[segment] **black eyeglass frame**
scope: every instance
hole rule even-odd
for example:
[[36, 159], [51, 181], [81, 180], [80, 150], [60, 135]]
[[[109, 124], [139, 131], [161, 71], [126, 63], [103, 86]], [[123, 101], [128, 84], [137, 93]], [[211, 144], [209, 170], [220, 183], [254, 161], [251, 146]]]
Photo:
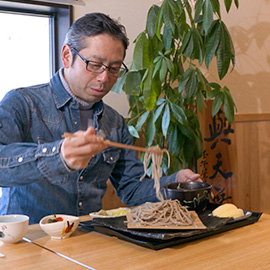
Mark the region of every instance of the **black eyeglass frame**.
[[[123, 61], [122, 64], [124, 67], [125, 68], [119, 67], [119, 73], [116, 75], [111, 74], [111, 69], [114, 68], [115, 70], [115, 67], [106, 66], [105, 64], [98, 62], [90, 60], [85, 59], [75, 48], [71, 47], [71, 51], [72, 50], [86, 63], [86, 70], [92, 73], [96, 74], [100, 74], [106, 70], [107, 68], [109, 76], [116, 77], [120, 77], [126, 74], [129, 70], [127, 66], [126, 66]], [[93, 71], [88, 69], [88, 64], [91, 63], [103, 66], [103, 69], [100, 71]], [[122, 70], [122, 74], [121, 72]]]

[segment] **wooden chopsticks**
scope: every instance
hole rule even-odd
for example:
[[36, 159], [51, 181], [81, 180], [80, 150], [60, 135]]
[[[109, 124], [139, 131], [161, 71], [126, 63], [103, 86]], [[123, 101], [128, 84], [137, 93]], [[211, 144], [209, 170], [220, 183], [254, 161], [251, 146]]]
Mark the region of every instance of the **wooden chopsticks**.
[[[149, 148], [145, 148], [137, 146], [124, 144], [115, 142], [112, 142], [108, 140], [104, 140], [102, 143], [112, 147], [121, 148], [129, 149], [142, 152], [148, 152], [156, 154], [163, 154], [163, 151], [161, 149], [157, 148], [158, 149]], [[62, 135], [62, 138], [67, 138], [76, 137], [76, 135], [72, 133], [66, 132]]]

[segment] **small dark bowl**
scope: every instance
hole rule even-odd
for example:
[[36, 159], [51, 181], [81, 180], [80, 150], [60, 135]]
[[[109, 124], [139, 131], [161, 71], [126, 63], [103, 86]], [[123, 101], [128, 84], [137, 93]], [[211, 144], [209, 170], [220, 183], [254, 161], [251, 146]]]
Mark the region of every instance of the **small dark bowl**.
[[172, 183], [165, 185], [164, 190], [166, 199], [172, 199], [170, 200], [178, 199], [183, 206], [187, 206], [189, 210], [194, 210], [197, 212], [201, 212], [205, 210], [209, 202], [211, 194], [211, 191], [212, 185], [209, 184], [204, 182], [185, 182], [183, 183]]

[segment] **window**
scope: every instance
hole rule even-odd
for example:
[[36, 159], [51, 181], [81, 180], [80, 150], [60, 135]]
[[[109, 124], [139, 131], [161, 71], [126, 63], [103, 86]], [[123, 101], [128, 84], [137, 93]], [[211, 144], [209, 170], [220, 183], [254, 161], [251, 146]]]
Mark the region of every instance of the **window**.
[[[60, 55], [61, 47], [64, 41], [65, 34], [72, 21], [72, 6], [54, 4], [32, 1], [0, 1], [0, 45], [1, 43], [0, 56], [1, 61], [0, 70], [1, 77], [0, 84], [0, 100], [10, 90], [17, 87], [26, 86], [47, 82], [50, 77], [61, 67], [61, 60]], [[1, 187], [0, 189], [0, 198], [1, 196]]]
[[70, 25], [72, 20], [71, 16], [72, 10], [71, 6], [32, 1], [0, 1], [0, 41], [1, 45], [0, 56], [1, 61], [0, 70], [1, 77], [0, 84], [0, 101], [6, 92], [14, 88], [48, 82], [49, 78], [61, 67], [60, 51], [63, 43], [65, 34]]

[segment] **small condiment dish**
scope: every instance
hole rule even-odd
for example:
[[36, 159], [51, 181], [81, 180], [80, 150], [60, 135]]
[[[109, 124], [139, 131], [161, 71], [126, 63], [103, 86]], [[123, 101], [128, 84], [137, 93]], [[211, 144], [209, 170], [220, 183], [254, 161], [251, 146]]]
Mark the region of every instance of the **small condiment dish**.
[[8, 214], [10, 215], [6, 215], [0, 216], [0, 241], [7, 243], [11, 243], [11, 244], [19, 242], [26, 234], [27, 232], [29, 221], [29, 217], [25, 215], [17, 214]]
[[76, 230], [78, 226], [80, 221], [79, 217], [69, 215], [61, 214], [57, 214], [55, 215], [49, 215], [42, 218], [39, 223], [40, 227], [42, 228], [44, 232], [51, 236], [52, 239], [62, 239], [67, 238]]

